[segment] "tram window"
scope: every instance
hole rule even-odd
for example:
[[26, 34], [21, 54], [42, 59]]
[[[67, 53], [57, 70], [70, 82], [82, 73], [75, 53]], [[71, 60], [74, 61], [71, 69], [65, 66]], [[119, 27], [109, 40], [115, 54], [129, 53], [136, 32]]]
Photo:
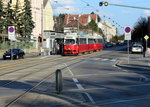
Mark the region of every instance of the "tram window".
[[86, 44], [86, 38], [80, 38], [80, 44]]
[[98, 39], [98, 43], [102, 43], [102, 39]]
[[90, 44], [94, 44], [94, 39], [88, 39], [88, 43]]
[[65, 45], [71, 45], [75, 44], [75, 40], [73, 39], [66, 39], [65, 41]]

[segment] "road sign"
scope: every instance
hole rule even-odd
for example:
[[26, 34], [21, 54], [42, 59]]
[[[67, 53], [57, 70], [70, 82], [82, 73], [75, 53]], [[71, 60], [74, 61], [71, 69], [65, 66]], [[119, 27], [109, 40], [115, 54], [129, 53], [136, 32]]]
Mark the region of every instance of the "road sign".
[[131, 32], [131, 28], [129, 27], [125, 27], [125, 33], [130, 33]]
[[9, 26], [8, 29], [8, 39], [13, 40], [11, 41], [16, 41], [15, 32], [15, 27], [13, 26]]
[[131, 40], [131, 29], [128, 25], [128, 27], [125, 27], [124, 31], [125, 35], [125, 40]]
[[147, 40], [149, 39], [149, 36], [145, 35], [147, 36], [144, 36], [144, 39]]

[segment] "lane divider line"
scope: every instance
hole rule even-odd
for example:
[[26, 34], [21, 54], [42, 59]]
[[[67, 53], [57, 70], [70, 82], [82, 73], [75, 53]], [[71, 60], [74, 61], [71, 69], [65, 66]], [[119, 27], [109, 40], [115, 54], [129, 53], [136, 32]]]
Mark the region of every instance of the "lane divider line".
[[79, 83], [79, 82], [76, 78], [72, 78], [75, 83]]
[[64, 63], [71, 75], [74, 76], [74, 74], [73, 73], [67, 65], [68, 64]]
[[[81, 90], [86, 89], [80, 84], [79, 83], [79, 82], [77, 78], [72, 78], [73, 82], [75, 82], [78, 89], [83, 89]], [[91, 95], [86, 92], [83, 93], [88, 97], [88, 98], [91, 102], [92, 104], [96, 104], [94, 100], [91, 96]], [[73, 73], [67, 65], [68, 64], [64, 63], [71, 75], [74, 76], [74, 74]]]
[[91, 102], [92, 104], [96, 104], [96, 103], [93, 99], [90, 94], [85, 92], [85, 93]]
[[84, 89], [82, 85], [80, 84], [76, 84], [76, 85], [78, 88], [79, 89]]

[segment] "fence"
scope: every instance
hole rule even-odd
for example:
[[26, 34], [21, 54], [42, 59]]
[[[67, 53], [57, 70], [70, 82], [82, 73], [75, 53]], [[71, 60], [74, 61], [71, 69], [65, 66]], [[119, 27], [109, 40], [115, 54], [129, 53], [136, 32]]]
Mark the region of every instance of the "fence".
[[5, 51], [12, 48], [18, 48], [23, 50], [27, 53], [35, 52], [39, 52], [37, 48], [36, 47], [36, 42], [32, 42], [18, 41], [14, 42], [6, 41], [0, 41], [0, 51]]

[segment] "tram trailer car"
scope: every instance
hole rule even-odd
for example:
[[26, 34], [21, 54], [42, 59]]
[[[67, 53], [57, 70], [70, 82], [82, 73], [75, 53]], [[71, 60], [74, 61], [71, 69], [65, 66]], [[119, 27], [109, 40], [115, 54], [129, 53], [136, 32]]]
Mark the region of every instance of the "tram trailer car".
[[64, 55], [68, 54], [72, 54], [77, 55], [80, 53], [90, 52], [91, 51], [102, 50], [104, 46], [104, 42], [103, 37], [99, 35], [94, 35], [96, 36], [86, 34], [84, 35], [79, 35], [76, 33], [71, 33], [66, 35], [65, 34], [64, 41]]

